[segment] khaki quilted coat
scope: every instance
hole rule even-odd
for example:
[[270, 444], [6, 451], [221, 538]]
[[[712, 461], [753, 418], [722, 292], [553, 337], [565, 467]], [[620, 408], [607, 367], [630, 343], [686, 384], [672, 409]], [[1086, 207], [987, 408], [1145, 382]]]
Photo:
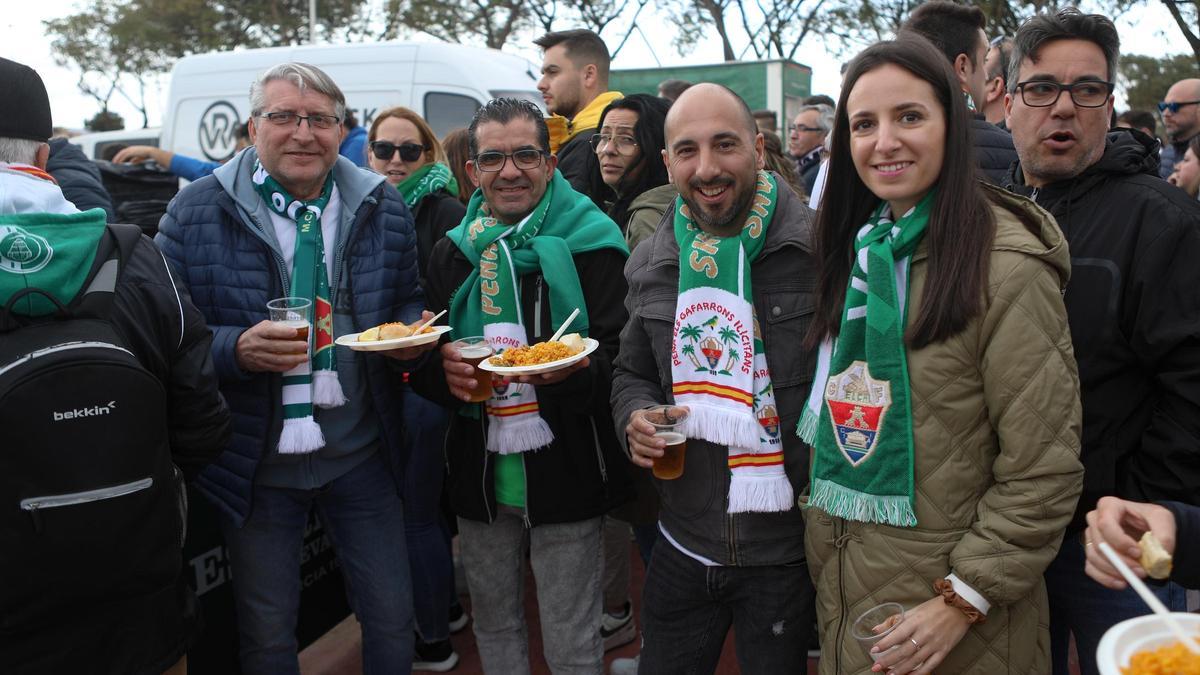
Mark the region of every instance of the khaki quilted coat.
[[[892, 600], [910, 609], [934, 596], [933, 582], [953, 572], [992, 603], [985, 623], [973, 626], [935, 672], [940, 675], [1049, 673], [1048, 609], [1043, 573], [1057, 551], [1081, 490], [1083, 470], [1079, 460], [1081, 417], [1077, 371], [1061, 292], [1069, 279], [1068, 245], [1050, 215], [1023, 198], [989, 189], [1005, 207], [992, 207], [997, 219], [984, 312], [956, 337], [908, 353], [914, 428], [917, 527], [902, 528], [846, 521], [806, 508], [806, 550], [817, 591], [822, 675], [869, 672], [871, 660], [849, 633], [851, 621], [868, 608]], [[927, 273], [924, 245], [913, 258], [908, 316], [917, 315]], [[1034, 234], [1013, 214], [1022, 212], [1041, 230]]]

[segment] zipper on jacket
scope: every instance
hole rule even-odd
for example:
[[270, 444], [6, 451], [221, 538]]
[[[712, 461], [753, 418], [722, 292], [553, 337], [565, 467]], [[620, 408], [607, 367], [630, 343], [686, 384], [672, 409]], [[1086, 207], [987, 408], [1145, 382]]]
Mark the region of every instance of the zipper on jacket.
[[281, 286], [285, 294], [290, 292], [289, 276], [287, 272], [285, 262], [283, 256], [277, 251], [276, 247], [271, 245], [270, 240], [266, 237], [264, 228], [260, 220], [250, 214], [251, 221], [257, 230], [256, 234], [263, 242], [276, 263], [277, 270], [280, 276]]
[[593, 433], [594, 445], [597, 456], [602, 479], [604, 483], [608, 483], [608, 477], [606, 468], [606, 464], [598, 435], [598, 431], [596, 427], [594, 418], [589, 416], [589, 421], [591, 425]]
[[331, 307], [337, 307], [337, 288], [342, 284], [342, 262], [343, 254], [346, 250], [346, 245], [353, 236], [361, 221], [371, 216], [378, 202], [371, 196], [362, 199], [362, 204], [372, 204], [371, 211], [364, 215], [364, 219], [359, 219], [358, 211], [355, 211], [354, 217], [350, 222], [350, 231], [346, 233], [346, 237], [337, 237], [337, 246], [334, 250], [334, 282], [329, 290], [329, 302]]
[[27, 498], [20, 501], [19, 505], [21, 509], [29, 513], [38, 533], [43, 530], [40, 509], [54, 508], [84, 504], [110, 499], [149, 489], [153, 484], [153, 477], [147, 477], [142, 479], [117, 485], [66, 494]]
[[841, 610], [839, 614], [835, 640], [834, 644], [835, 672], [841, 672], [840, 660], [841, 654], [840, 647], [843, 643], [844, 619], [844, 613], [846, 606], [846, 601], [843, 564], [844, 560], [844, 540], [842, 539], [844, 523], [835, 521], [834, 525], [835, 537], [835, 546], [837, 550], [837, 571], [839, 583], [839, 606]]
[[542, 316], [543, 294], [543, 278], [541, 274], [535, 275], [535, 293], [534, 316], [534, 339], [542, 337]]
[[[445, 467], [447, 478], [450, 474], [450, 465], [448, 455], [449, 438], [453, 420], [451, 419], [447, 421], [443, 437], [443, 443], [442, 447], [443, 457], [443, 462]], [[458, 413], [450, 413], [452, 416]]]
[[739, 566], [736, 546], [734, 518], [733, 514], [726, 514], [726, 533], [728, 545], [728, 551], [730, 559], [730, 565], [735, 566]]
[[491, 453], [487, 450], [487, 431], [485, 422], [486, 410], [486, 404], [485, 409], [481, 414], [479, 421], [483, 443], [482, 447], [483, 451], [484, 464], [482, 474], [482, 481], [481, 486], [483, 501], [487, 515], [487, 521], [489, 524], [494, 522], [495, 516], [491, 508], [487, 490], [487, 467], [490, 460]]
[[523, 522], [526, 529], [532, 529], [531, 519], [529, 513], [529, 485], [526, 462], [526, 453], [522, 451], [521, 456], [523, 471], [523, 479], [525, 486], [525, 490], [523, 510]]

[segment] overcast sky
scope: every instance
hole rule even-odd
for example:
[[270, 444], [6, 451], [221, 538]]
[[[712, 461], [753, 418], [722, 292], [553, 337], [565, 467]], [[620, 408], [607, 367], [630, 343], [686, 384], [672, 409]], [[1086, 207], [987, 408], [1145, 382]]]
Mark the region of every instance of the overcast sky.
[[[30, 65], [40, 73], [49, 91], [55, 125], [78, 129], [100, 109], [94, 99], [80, 93], [76, 85], [77, 73], [53, 63], [42, 21], [71, 14], [80, 3], [76, 0], [37, 0], [30, 2], [7, 0], [4, 12], [0, 13], [0, 55]], [[643, 12], [641, 24], [646, 28], [649, 41], [635, 32], [614, 62], [615, 69], [656, 66], [655, 57], [664, 65], [717, 63], [721, 60], [721, 45], [715, 36], [704, 41], [688, 56], [680, 57], [671, 45], [669, 32], [649, 30], [649, 26], [662, 25], [657, 17], [646, 20], [647, 14]], [[1186, 51], [1187, 46], [1161, 2], [1150, 2], [1149, 6], [1119, 20], [1123, 52], [1161, 55]], [[813, 69], [813, 91], [834, 96], [838, 93], [840, 60], [825, 51], [819, 41], [810, 37], [802, 48], [799, 60]], [[147, 92], [151, 125], [159, 125], [168, 90], [168, 79], [164, 77]], [[123, 116], [129, 129], [140, 126], [141, 118], [136, 109], [117, 94], [110, 102], [110, 108]], [[511, 42], [505, 49], [520, 54], [536, 64], [539, 60], [539, 50], [523, 39]], [[1118, 91], [1118, 109], [1125, 103]]]

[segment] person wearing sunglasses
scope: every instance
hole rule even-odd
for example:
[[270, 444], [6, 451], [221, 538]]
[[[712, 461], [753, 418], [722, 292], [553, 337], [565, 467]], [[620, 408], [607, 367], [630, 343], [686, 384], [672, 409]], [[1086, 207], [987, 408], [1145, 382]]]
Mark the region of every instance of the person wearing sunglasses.
[[1182, 159], [1190, 140], [1200, 134], [1200, 78], [1189, 78], [1178, 81], [1169, 88], [1164, 100], [1157, 105], [1167, 134], [1167, 142], [1162, 151], [1159, 172], [1161, 176], [1166, 177], [1172, 174], [1176, 162]]
[[[1186, 262], [1200, 258], [1200, 204], [1157, 177], [1157, 141], [1127, 129], [1108, 129], [1120, 46], [1118, 32], [1109, 18], [1068, 8], [1029, 19], [1015, 34], [1006, 111], [1019, 159], [1010, 173], [1007, 189], [1031, 197], [1054, 217], [1067, 239], [1072, 259], [1071, 277], [1064, 298], [1078, 367], [1083, 414], [1081, 454], [1085, 476], [1082, 496], [1058, 553], [1046, 571], [1054, 675], [1066, 675], [1070, 637], [1073, 633], [1083, 675], [1096, 674], [1095, 651], [1104, 632], [1119, 621], [1146, 613], [1144, 604], [1133, 591], [1105, 589], [1085, 575], [1084, 517], [1104, 495], [1130, 500], [1200, 502], [1200, 303], [1200, 267]], [[1184, 593], [1178, 585], [1166, 584], [1153, 590], [1172, 610], [1184, 610]]]
[[[448, 417], [447, 409], [415, 393], [407, 383], [403, 389], [405, 430], [404, 443], [409, 450], [404, 474], [405, 527], [410, 563], [413, 573], [414, 616], [419, 636], [415, 646], [414, 669], [443, 671], [456, 666], [458, 658], [449, 640], [449, 607], [453, 592], [453, 565], [448, 543], [450, 535], [442, 522], [440, 506], [444, 479], [442, 444]], [[373, 120], [367, 138], [369, 168], [385, 177], [386, 182], [397, 189], [413, 214], [417, 242], [420, 282], [425, 287], [425, 275], [433, 248], [446, 232], [458, 225], [467, 210], [457, 198], [458, 186], [442, 147], [426, 120], [407, 107], [394, 107], [381, 111]]]

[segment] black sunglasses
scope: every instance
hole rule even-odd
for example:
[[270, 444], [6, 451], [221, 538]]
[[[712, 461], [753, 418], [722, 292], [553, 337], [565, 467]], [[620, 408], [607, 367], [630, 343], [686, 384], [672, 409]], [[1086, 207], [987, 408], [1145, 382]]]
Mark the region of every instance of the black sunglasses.
[[1159, 102], [1157, 106], [1160, 113], [1165, 112], [1169, 110], [1172, 114], [1177, 114], [1182, 107], [1189, 105], [1200, 104], [1200, 100], [1195, 100], [1191, 101]]
[[395, 152], [399, 151], [401, 160], [408, 162], [412, 162], [420, 159], [423, 153], [429, 150], [428, 146], [412, 143], [405, 143], [397, 145], [387, 141], [374, 141], [370, 143], [371, 152], [378, 160], [388, 161], [392, 158]]

